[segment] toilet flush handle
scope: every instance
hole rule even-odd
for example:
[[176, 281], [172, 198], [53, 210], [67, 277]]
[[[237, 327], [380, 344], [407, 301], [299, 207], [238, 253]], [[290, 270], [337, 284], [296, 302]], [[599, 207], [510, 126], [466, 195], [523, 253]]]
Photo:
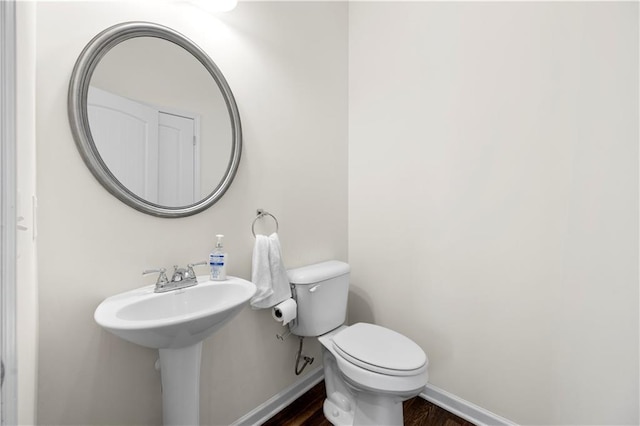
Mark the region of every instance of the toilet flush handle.
[[309, 288], [309, 292], [312, 293], [319, 289], [321, 285], [322, 284], [317, 284]]

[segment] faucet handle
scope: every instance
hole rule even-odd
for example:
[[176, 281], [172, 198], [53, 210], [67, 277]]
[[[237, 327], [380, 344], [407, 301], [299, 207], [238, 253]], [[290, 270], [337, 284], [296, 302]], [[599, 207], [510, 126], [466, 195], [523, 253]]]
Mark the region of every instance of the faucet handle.
[[166, 275], [166, 269], [164, 268], [158, 268], [156, 269], [151, 269], [143, 271], [142, 274], [143, 276], [148, 275], [154, 273], [159, 273], [156, 285], [160, 285], [168, 283], [168, 279]]
[[185, 275], [185, 279], [187, 277], [194, 278], [196, 277], [195, 270], [194, 272], [193, 267], [197, 266], [206, 265], [209, 263], [207, 261], [203, 261], [201, 262], [190, 264], [187, 265], [187, 270]]

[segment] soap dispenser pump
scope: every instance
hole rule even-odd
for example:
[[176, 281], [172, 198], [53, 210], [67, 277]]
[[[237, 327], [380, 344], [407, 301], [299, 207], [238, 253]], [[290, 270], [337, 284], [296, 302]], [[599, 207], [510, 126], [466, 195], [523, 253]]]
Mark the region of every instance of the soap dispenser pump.
[[219, 281], [226, 280], [226, 271], [227, 255], [224, 251], [223, 245], [223, 241], [224, 235], [223, 234], [216, 235], [217, 240], [216, 245], [214, 249], [210, 254], [209, 259], [209, 263], [211, 270], [210, 280]]

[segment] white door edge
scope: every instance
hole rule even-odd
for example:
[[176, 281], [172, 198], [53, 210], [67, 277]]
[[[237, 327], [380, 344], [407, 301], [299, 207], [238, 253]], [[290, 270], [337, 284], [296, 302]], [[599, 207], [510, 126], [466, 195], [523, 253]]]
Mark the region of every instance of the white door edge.
[[4, 382], [0, 390], [0, 425], [17, 425], [17, 365], [16, 342], [16, 227], [17, 223], [16, 212], [16, 95], [15, 91], [16, 73], [16, 16], [14, 0], [0, 1], [0, 206], [0, 353], [5, 371]]

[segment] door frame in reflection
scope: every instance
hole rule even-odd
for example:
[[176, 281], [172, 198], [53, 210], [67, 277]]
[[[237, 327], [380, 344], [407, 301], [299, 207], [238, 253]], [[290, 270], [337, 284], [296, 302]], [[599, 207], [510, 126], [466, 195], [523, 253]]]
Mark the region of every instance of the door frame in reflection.
[[200, 118], [197, 114], [169, 107], [153, 105], [124, 97], [92, 86], [89, 90], [87, 102], [88, 114], [95, 145], [104, 163], [118, 180], [140, 198], [152, 203], [169, 206], [189, 205], [200, 199]]

